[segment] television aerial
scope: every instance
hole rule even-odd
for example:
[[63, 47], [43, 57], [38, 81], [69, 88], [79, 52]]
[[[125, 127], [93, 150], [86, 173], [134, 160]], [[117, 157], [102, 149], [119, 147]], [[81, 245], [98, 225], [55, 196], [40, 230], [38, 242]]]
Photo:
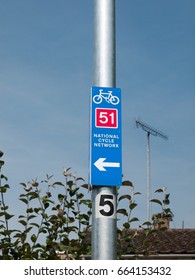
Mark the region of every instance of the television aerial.
[[136, 127], [138, 128], [142, 128], [147, 134], [147, 195], [147, 221], [150, 221], [151, 214], [150, 200], [150, 196], [151, 180], [150, 163], [150, 135], [156, 136], [160, 137], [165, 140], [168, 140], [168, 136], [160, 131], [154, 128], [137, 118], [135, 119]]

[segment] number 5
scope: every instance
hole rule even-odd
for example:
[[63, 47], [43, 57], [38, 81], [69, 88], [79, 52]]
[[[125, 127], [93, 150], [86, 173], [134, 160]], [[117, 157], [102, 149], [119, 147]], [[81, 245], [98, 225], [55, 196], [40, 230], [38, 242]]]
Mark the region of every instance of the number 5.
[[114, 195], [108, 194], [99, 194], [96, 198], [96, 217], [99, 218], [116, 218], [116, 213], [115, 209], [116, 205], [114, 197]]
[[103, 209], [99, 211], [103, 216], [112, 216], [114, 212], [114, 206], [112, 200], [113, 202], [113, 195], [110, 195], [104, 194], [102, 195], [101, 195], [100, 199], [100, 203], [99, 205], [103, 207], [107, 205], [109, 206], [109, 210], [107, 211], [106, 211]]

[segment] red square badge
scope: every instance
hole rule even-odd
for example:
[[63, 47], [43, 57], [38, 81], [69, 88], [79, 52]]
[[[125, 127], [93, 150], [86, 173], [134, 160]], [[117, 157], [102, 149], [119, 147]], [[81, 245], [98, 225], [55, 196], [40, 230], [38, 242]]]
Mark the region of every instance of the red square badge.
[[96, 108], [95, 111], [95, 125], [96, 127], [113, 128], [118, 128], [118, 111], [117, 109], [101, 108]]

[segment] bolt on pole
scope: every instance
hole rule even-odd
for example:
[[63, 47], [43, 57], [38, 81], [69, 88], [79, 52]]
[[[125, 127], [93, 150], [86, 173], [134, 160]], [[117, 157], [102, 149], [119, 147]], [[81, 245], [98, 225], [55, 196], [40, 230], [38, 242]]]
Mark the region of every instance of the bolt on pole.
[[[115, 0], [94, 0], [94, 62], [93, 85], [99, 87], [116, 87], [115, 52]], [[92, 259], [99, 260], [107, 260], [116, 259], [116, 187], [100, 186], [92, 186]], [[97, 209], [102, 206], [107, 207], [114, 212], [108, 217], [97, 217]]]

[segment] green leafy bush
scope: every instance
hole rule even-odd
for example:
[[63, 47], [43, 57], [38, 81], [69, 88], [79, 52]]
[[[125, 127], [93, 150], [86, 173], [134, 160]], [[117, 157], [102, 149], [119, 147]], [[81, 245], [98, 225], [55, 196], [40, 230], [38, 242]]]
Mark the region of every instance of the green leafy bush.
[[[11, 190], [9, 186], [7, 177], [0, 173], [0, 251], [1, 259], [19, 260], [26, 259], [59, 259], [59, 252], [63, 252], [64, 259], [81, 259], [87, 255], [91, 255], [91, 244], [85, 240], [89, 234], [91, 227], [92, 205], [88, 185], [84, 183], [84, 179], [73, 175], [70, 168], [63, 171], [63, 182], [56, 181], [53, 176], [47, 175], [45, 180], [38, 182], [38, 180], [33, 180], [27, 183], [20, 183], [21, 193], [18, 200], [23, 204], [24, 210], [22, 214], [16, 217], [9, 212], [9, 205], [6, 204], [5, 197], [7, 192]], [[125, 249], [122, 243], [127, 242], [132, 243], [133, 236], [130, 236], [128, 231], [132, 223], [140, 220], [131, 213], [138, 206], [134, 198], [141, 193], [135, 191], [133, 184], [129, 181], [124, 181], [122, 185], [131, 187], [129, 193], [120, 195], [120, 188], [118, 188], [117, 199], [117, 214], [118, 220], [122, 221], [122, 229], [118, 229], [118, 241], [117, 239], [118, 259], [127, 252], [128, 246]], [[151, 223], [147, 222], [141, 225], [147, 235], [156, 232]], [[11, 221], [15, 218], [18, 224], [17, 229], [11, 229]], [[153, 200], [153, 202], [163, 205], [159, 200]], [[165, 212], [169, 210], [164, 209]]]

